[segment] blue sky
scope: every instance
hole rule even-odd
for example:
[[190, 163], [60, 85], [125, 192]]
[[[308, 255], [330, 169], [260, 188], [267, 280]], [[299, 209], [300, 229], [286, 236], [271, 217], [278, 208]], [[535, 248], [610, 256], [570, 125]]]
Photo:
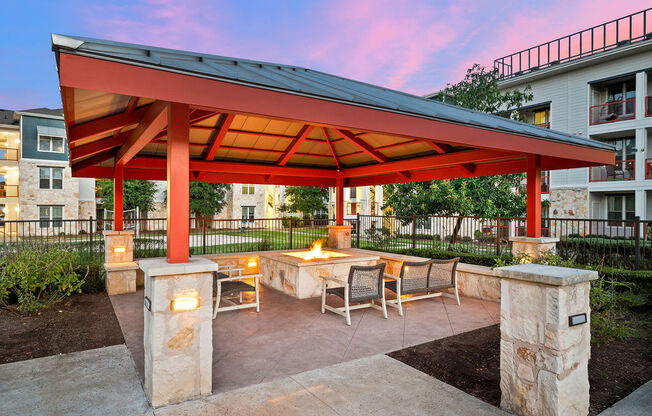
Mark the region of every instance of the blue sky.
[[0, 77], [0, 108], [16, 110], [37, 107], [61, 107], [54, 56], [51, 51], [50, 32], [100, 38], [305, 66], [347, 77], [417, 94], [426, 94], [462, 78], [467, 67], [476, 62], [491, 66], [495, 58], [649, 7], [650, 1], [630, 0], [625, 4], [608, 0], [489, 1], [483, 0], [435, 1], [429, 0], [399, 1], [374, 0], [286, 1], [218, 1], [184, 0], [108, 1], [89, 0], [23, 1], [4, 0], [1, 10], [3, 14]]

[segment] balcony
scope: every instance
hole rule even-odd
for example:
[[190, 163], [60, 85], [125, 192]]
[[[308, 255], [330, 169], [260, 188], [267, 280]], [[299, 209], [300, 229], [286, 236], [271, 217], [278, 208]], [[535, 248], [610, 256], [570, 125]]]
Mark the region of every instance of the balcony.
[[639, 42], [652, 39], [652, 31], [650, 31], [650, 25], [652, 14], [652, 7], [648, 9], [610, 21], [606, 23], [596, 26], [499, 58], [494, 61], [494, 69], [501, 80], [517, 77], [522, 75], [576, 60], [616, 48], [623, 47]]
[[598, 105], [591, 106], [589, 110], [590, 114], [590, 125], [595, 125], [633, 119], [635, 118], [635, 98], [631, 98], [626, 100], [616, 101]]
[[549, 129], [550, 128], [550, 124], [549, 122], [547, 123], [535, 123], [536, 126], [547, 128]]
[[13, 148], [4, 147], [0, 147], [0, 161], [4, 160], [17, 161], [18, 161], [19, 157], [19, 149]]
[[17, 197], [19, 196], [19, 186], [17, 185], [0, 185], [0, 198], [4, 198]]
[[541, 179], [541, 193], [544, 194], [548, 194], [550, 191], [550, 180], [549, 173], [547, 170], [546, 172], [542, 172]]
[[630, 160], [616, 161], [615, 165], [609, 165], [593, 167], [590, 170], [589, 181], [592, 182], [619, 181], [635, 180], [635, 160]]
[[646, 97], [645, 102], [646, 106], [645, 115], [647, 117], [652, 116], [652, 95], [650, 95]]
[[645, 179], [652, 179], [652, 158], [647, 158], [646, 160]]

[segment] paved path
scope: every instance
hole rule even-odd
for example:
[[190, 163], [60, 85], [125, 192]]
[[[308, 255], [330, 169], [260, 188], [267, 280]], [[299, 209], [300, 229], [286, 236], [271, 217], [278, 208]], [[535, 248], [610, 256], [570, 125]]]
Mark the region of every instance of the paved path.
[[[399, 316], [396, 308], [388, 308], [388, 319], [383, 319], [382, 312], [372, 309], [352, 311], [352, 326], [347, 326], [343, 317], [332, 313], [320, 314], [320, 297], [301, 300], [261, 286], [261, 312], [257, 313], [252, 309], [220, 313], [213, 322], [213, 393], [223, 392], [359, 358], [385, 353], [498, 323], [500, 318], [500, 304], [462, 297], [460, 307], [450, 298], [425, 299], [404, 304], [404, 317]], [[144, 359], [143, 346], [143, 291], [110, 297], [128, 347], [134, 359], [138, 373], [142, 377]], [[328, 302], [336, 305], [341, 304], [340, 299], [330, 295]]]
[[140, 382], [135, 371], [134, 365], [126, 346], [122, 344], [108, 347], [60, 355], [46, 357], [0, 365], [0, 415], [60, 416], [71, 415], [131, 416], [152, 414]]
[[449, 415], [507, 415], [503, 411], [385, 355], [377, 355], [273, 380], [269, 382], [211, 396], [177, 405], [155, 410], [157, 416], [243, 415], [252, 416], [300, 416], [319, 415], [323, 416], [358, 415], [390, 416]]
[[601, 413], [599, 416], [647, 416], [652, 415], [652, 379], [610, 408]]

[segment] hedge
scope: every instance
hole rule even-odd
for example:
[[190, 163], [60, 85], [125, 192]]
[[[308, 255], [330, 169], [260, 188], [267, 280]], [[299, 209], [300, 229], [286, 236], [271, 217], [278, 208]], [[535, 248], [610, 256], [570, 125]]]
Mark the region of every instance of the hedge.
[[489, 267], [493, 267], [498, 258], [502, 258], [507, 259], [512, 257], [508, 255], [500, 256], [485, 254], [478, 254], [458, 252], [431, 249], [417, 248], [416, 249], [408, 248], [406, 249], [401, 249], [379, 250], [399, 254], [435, 259], [449, 259], [457, 257], [460, 257], [460, 261], [463, 263], [480, 265]]

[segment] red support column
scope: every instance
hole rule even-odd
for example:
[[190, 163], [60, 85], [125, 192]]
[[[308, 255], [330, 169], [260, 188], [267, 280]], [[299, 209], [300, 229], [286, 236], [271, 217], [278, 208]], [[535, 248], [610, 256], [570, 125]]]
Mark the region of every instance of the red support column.
[[189, 256], [189, 108], [188, 104], [170, 103], [168, 107], [167, 170], [167, 259], [169, 263], [187, 263]]
[[528, 156], [527, 173], [527, 237], [533, 237], [537, 238], [541, 237], [541, 155], [532, 155]]
[[123, 231], [123, 198], [124, 176], [124, 166], [120, 165], [116, 165], [114, 169], [114, 225], [113, 229], [116, 231]]
[[336, 180], [336, 225], [344, 225], [344, 179], [341, 177], [337, 177]]

